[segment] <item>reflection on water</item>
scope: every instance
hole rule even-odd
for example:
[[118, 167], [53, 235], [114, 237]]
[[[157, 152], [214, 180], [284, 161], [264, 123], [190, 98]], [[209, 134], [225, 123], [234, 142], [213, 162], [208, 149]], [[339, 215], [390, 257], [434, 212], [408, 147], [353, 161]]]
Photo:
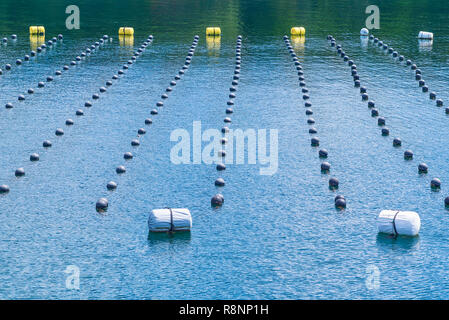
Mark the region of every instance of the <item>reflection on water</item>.
[[291, 41], [293, 48], [297, 50], [304, 51], [305, 45], [305, 36], [297, 35], [292, 35], [291, 37]]
[[395, 237], [387, 234], [380, 233], [377, 235], [376, 242], [377, 246], [384, 249], [395, 251], [405, 251], [410, 252], [419, 250], [419, 245], [420, 239], [419, 235], [415, 237], [399, 236]]
[[131, 47], [134, 46], [134, 36], [132, 35], [121, 35], [120, 33], [119, 38], [120, 47], [121, 46]]
[[218, 56], [219, 51], [221, 46], [221, 36], [206, 36], [206, 42], [208, 50], [208, 54], [211, 55]]
[[39, 46], [45, 43], [45, 35], [30, 35], [30, 46], [31, 50], [36, 50], [38, 46]]
[[148, 235], [148, 244], [151, 246], [166, 244], [174, 245], [178, 245], [189, 244], [191, 240], [191, 232], [177, 232], [173, 233], [163, 232], [149, 232]]
[[433, 39], [430, 40], [418, 39], [419, 50], [422, 51], [431, 51], [432, 49], [433, 43]]

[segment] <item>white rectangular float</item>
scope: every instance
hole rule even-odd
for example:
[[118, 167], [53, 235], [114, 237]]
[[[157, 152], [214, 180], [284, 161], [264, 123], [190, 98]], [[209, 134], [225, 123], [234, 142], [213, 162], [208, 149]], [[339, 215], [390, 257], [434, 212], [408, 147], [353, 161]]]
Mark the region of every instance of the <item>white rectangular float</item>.
[[377, 224], [378, 232], [383, 233], [394, 235], [414, 236], [418, 235], [421, 226], [421, 222], [418, 213], [411, 211], [386, 210], [382, 210], [379, 215], [377, 220]]
[[433, 33], [430, 32], [420, 31], [418, 35], [418, 38], [421, 39], [432, 40], [433, 38]]
[[162, 209], [156, 209], [152, 210], [149, 216], [148, 223], [150, 233], [151, 232], [171, 232], [186, 231], [190, 231], [192, 227], [192, 219], [190, 211], [186, 208], [166, 208]]

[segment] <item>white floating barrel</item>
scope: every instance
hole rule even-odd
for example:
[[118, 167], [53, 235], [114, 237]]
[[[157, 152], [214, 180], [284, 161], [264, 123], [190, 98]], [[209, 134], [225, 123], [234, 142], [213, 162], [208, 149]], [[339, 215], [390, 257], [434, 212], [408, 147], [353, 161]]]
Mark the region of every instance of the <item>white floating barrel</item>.
[[366, 28], [362, 28], [360, 31], [360, 35], [363, 36], [367, 36], [369, 34], [369, 30]]
[[148, 221], [149, 231], [152, 232], [167, 232], [186, 231], [190, 231], [192, 227], [192, 220], [191, 215], [189, 210], [185, 208], [166, 208], [162, 209], [154, 209], [150, 214]]
[[420, 31], [418, 35], [418, 38], [421, 39], [425, 39], [429, 40], [433, 39], [433, 33], [430, 32]]
[[383, 233], [394, 235], [414, 236], [418, 235], [421, 226], [421, 222], [418, 213], [410, 211], [386, 210], [382, 210], [379, 215], [377, 220], [377, 224], [378, 232]]

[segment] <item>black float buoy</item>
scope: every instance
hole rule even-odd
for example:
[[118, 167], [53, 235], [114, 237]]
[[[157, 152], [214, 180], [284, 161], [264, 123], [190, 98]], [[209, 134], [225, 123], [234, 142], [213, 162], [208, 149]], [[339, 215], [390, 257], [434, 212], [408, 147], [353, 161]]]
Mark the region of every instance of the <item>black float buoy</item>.
[[84, 115], [84, 111], [80, 109], [79, 108], [76, 112], [77, 117], [78, 116], [80, 116]]
[[19, 168], [15, 170], [15, 175], [16, 177], [20, 177], [25, 175], [25, 171], [24, 168]]
[[92, 107], [92, 102], [88, 101], [86, 101], [84, 105], [86, 107]]
[[7, 185], [0, 185], [0, 194], [5, 194], [9, 192], [10, 190], [9, 186]]
[[436, 101], [436, 105], [439, 106], [443, 106], [443, 100], [441, 99], [437, 99]]
[[218, 163], [216, 166], [216, 170], [218, 171], [222, 171], [226, 169], [226, 168], [225, 164], [221, 163]]
[[139, 140], [135, 139], [134, 138], [131, 142], [131, 145], [134, 146], [139, 146], [140, 144]]
[[319, 138], [315, 137], [312, 137], [314, 138], [311, 138], [311, 146], [319, 146], [320, 142]]
[[315, 122], [316, 121], [312, 118], [309, 118], [307, 121], [308, 124], [314, 124]]
[[223, 178], [217, 178], [215, 181], [215, 186], [217, 186], [221, 187], [225, 186], [225, 182]]
[[125, 153], [124, 154], [124, 159], [129, 160], [133, 158], [133, 154], [131, 152], [127, 152]]
[[25, 100], [25, 96], [21, 94], [18, 96], [18, 100], [21, 101]]
[[436, 93], [434, 92], [430, 92], [429, 94], [429, 98], [433, 100], [436, 99]]
[[378, 110], [376, 108], [372, 108], [371, 111], [371, 116], [373, 117], [377, 117], [379, 114]]
[[113, 181], [109, 181], [111, 182], [108, 182], [106, 187], [107, 187], [108, 190], [115, 190], [117, 187], [117, 183]]
[[[70, 126], [74, 124], [74, 121], [71, 119], [67, 119], [65, 123], [67, 126]], [[62, 135], [63, 133], [62, 132], [58, 135]]]
[[13, 104], [11, 103], [6, 103], [5, 106], [6, 109], [12, 109], [13, 108]]
[[219, 207], [223, 205], [224, 199], [223, 195], [219, 194], [215, 194], [211, 199], [211, 206], [214, 207]]
[[404, 153], [404, 159], [409, 160], [413, 159], [413, 152], [410, 150], [405, 150]]
[[339, 185], [339, 180], [336, 178], [332, 177], [331, 179], [330, 177], [328, 184], [329, 182], [329, 188], [332, 189], [337, 189]]
[[433, 178], [431, 181], [430, 186], [431, 184], [431, 189], [437, 190], [440, 189], [441, 185], [441, 181], [437, 178]]
[[317, 129], [313, 127], [309, 128], [308, 132], [311, 134], [316, 134], [317, 133]]
[[384, 127], [385, 128], [382, 128], [381, 132], [382, 136], [388, 136], [390, 132], [389, 133], [389, 129]]
[[149, 125], [152, 124], [152, 119], [148, 118], [146, 119], [145, 120], [145, 124]]
[[96, 210], [99, 212], [103, 212], [107, 210], [108, 206], [108, 200], [105, 198], [100, 198], [96, 203]]
[[335, 207], [338, 209], [345, 209], [346, 207], [346, 199], [341, 195], [337, 195], [334, 200]]
[[394, 147], [398, 147], [402, 145], [402, 142], [400, 138], [394, 138], [393, 141], [393, 145]]
[[423, 163], [420, 163], [418, 166], [418, 172], [421, 173], [428, 173], [428, 168], [427, 164]]
[[119, 165], [116, 169], [116, 173], [118, 174], [122, 174], [126, 172], [126, 168], [122, 165], [120, 167]]
[[52, 144], [49, 140], [45, 140], [44, 142], [43, 140], [43, 146], [44, 148], [48, 148], [52, 146]]
[[449, 196], [447, 197], [446, 197], [444, 201], [446, 209], [447, 208], [449, 208]]
[[376, 120], [378, 120], [378, 124], [379, 126], [383, 126], [387, 123], [386, 122], [385, 118], [381, 117], [380, 117]]
[[328, 156], [328, 151], [325, 149], [320, 149], [318, 153], [319, 153], [319, 157], [322, 158], [327, 158]]
[[35, 153], [34, 153], [30, 155], [30, 161], [38, 161], [39, 159], [39, 154]]

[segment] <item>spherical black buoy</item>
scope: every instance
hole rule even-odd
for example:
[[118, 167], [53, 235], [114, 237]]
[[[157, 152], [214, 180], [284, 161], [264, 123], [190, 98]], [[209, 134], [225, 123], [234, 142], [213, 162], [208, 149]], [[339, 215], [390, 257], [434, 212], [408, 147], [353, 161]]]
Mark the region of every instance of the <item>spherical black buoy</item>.
[[92, 107], [92, 102], [88, 101], [86, 101], [84, 105], [86, 107]]
[[146, 130], [143, 128], [139, 128], [138, 130], [138, 134], [141, 135], [142, 135], [146, 134]]
[[127, 152], [125, 153], [124, 154], [124, 159], [129, 160], [133, 158], [133, 154], [131, 152]]
[[335, 200], [335, 206], [336, 208], [341, 210], [346, 208], [346, 200], [344, 198], [340, 198]]
[[225, 164], [221, 163], [218, 163], [216, 166], [216, 170], [218, 171], [222, 171], [226, 169], [226, 168]]
[[436, 93], [434, 92], [430, 92], [429, 94], [429, 98], [433, 100], [436, 99]]
[[380, 117], [376, 120], [378, 120], [378, 124], [379, 126], [383, 126], [387, 123], [386, 122], [385, 118], [381, 117]]
[[330, 177], [328, 184], [329, 182], [329, 188], [333, 189], [337, 189], [339, 185], [339, 180], [336, 178], [332, 177], [331, 179]]
[[227, 108], [225, 112], [227, 113], [225, 114], [232, 114], [233, 113], [233, 109], [231, 108]]
[[413, 159], [413, 152], [410, 150], [405, 150], [404, 153], [404, 159], [409, 160]]
[[119, 165], [116, 169], [116, 173], [118, 174], [122, 174], [126, 172], [126, 168], [122, 165], [120, 167]]
[[447, 197], [446, 197], [444, 201], [445, 203], [446, 208], [449, 208], [449, 196]]
[[0, 185], [0, 194], [5, 194], [9, 192], [10, 190], [9, 186], [7, 185]]
[[49, 140], [45, 140], [44, 142], [43, 140], [43, 146], [44, 148], [48, 148], [52, 146], [52, 144]]
[[393, 141], [393, 145], [394, 147], [398, 147], [402, 145], [402, 142], [400, 138], [394, 138]]
[[25, 96], [21, 94], [18, 96], [18, 100], [21, 101], [25, 100]]
[[430, 184], [432, 189], [440, 189], [441, 185], [441, 181], [438, 178], [434, 178], [432, 179]]
[[78, 116], [80, 116], [84, 115], [84, 111], [80, 109], [79, 108], [76, 112], [77, 117]]
[[436, 101], [436, 105], [439, 106], [443, 106], [443, 100], [441, 99], [437, 99]]
[[320, 149], [318, 153], [319, 153], [319, 157], [322, 158], [327, 158], [328, 156], [328, 151], [325, 149]]
[[225, 186], [225, 182], [223, 178], [217, 178], [215, 181], [215, 186], [217, 186], [221, 187]]
[[107, 183], [107, 189], [110, 190], [115, 190], [117, 187], [117, 183], [113, 181], [111, 181]]
[[[66, 125], [69, 126], [73, 125], [74, 123], [75, 122], [71, 119], [67, 119], [65, 122]], [[62, 132], [58, 135], [62, 135], [63, 133]]]
[[312, 118], [309, 118], [307, 121], [308, 124], [314, 124], [315, 122], [316, 121]]
[[373, 117], [377, 117], [379, 114], [378, 110], [376, 108], [372, 108], [371, 111], [371, 116]]
[[374, 108], [375, 106], [375, 102], [371, 100], [369, 101], [368, 102], [368, 107], [370, 108]]
[[38, 161], [40, 157], [39, 158], [39, 154], [35, 153], [34, 153], [30, 155], [30, 161]]
[[420, 163], [418, 166], [418, 172], [421, 173], [428, 173], [428, 168], [427, 164], [423, 163]]
[[6, 109], [12, 109], [13, 108], [13, 104], [11, 103], [6, 103], [5, 106]]
[[308, 132], [311, 134], [316, 134], [317, 133], [317, 129], [313, 127], [309, 128]]
[[24, 168], [19, 168], [15, 170], [15, 176], [17, 177], [21, 177], [25, 175], [25, 171]]
[[384, 127], [385, 128], [382, 128], [381, 132], [382, 136], [388, 136], [390, 132], [389, 133], [389, 129]]
[[64, 135], [64, 133], [63, 129], [59, 128], [57, 130], [56, 128], [55, 134], [56, 136], [60, 136]]
[[103, 212], [107, 210], [108, 206], [108, 200], [105, 198], [100, 198], [96, 203], [96, 210], [99, 212]]
[[148, 118], [146, 119], [145, 120], [145, 124], [148, 125], [152, 124], [152, 119]]
[[211, 199], [211, 206], [214, 207], [218, 207], [222, 206], [222, 205], [224, 201], [224, 197], [220, 194], [215, 194]]
[[139, 146], [140, 144], [139, 140], [135, 139], [134, 138], [131, 142], [131, 145], [134, 146]]
[[319, 146], [320, 142], [319, 138], [315, 137], [312, 137], [314, 138], [311, 138], [311, 146]]
[[364, 93], [362, 95], [362, 100], [364, 101], [368, 100], [369, 97], [368, 94]]

